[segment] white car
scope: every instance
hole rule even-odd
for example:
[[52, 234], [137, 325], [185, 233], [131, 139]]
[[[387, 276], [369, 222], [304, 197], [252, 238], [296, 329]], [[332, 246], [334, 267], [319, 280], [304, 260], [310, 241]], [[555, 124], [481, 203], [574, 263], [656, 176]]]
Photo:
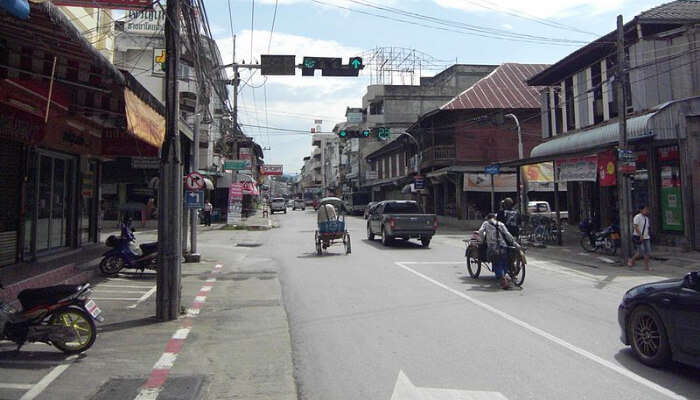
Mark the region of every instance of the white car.
[[280, 212], [284, 212], [286, 214], [287, 209], [286, 204], [286, 200], [283, 198], [273, 198], [270, 203], [270, 210], [271, 214], [278, 211]]

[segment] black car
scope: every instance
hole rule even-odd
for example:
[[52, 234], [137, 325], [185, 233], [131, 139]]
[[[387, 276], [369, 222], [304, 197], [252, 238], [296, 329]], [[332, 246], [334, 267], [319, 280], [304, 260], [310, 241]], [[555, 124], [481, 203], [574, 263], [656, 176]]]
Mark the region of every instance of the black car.
[[626, 291], [618, 310], [618, 319], [621, 329], [621, 341], [626, 345], [631, 345], [633, 351], [642, 363], [655, 367], [662, 366], [672, 360], [700, 368], [700, 272], [690, 272], [682, 279], [674, 279], [641, 285]]

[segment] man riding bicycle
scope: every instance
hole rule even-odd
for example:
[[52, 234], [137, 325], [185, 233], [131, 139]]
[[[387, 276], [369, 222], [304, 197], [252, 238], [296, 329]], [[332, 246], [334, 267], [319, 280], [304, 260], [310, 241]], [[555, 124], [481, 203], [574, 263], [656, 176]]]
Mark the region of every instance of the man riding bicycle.
[[513, 246], [520, 250], [520, 245], [517, 243], [504, 224], [496, 219], [496, 214], [490, 213], [478, 231], [482, 242], [487, 244], [487, 256], [492, 264], [495, 275], [499, 282], [502, 289], [508, 289], [510, 286], [506, 278], [506, 273], [509, 262], [509, 255], [508, 250], [509, 246]]

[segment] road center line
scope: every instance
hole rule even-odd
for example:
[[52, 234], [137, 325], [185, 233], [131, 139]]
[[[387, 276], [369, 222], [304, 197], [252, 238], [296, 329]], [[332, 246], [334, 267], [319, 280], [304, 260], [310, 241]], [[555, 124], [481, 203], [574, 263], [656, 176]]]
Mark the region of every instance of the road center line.
[[421, 278], [470, 302], [475, 305], [503, 318], [537, 335], [576, 353], [594, 362], [653, 390], [672, 399], [681, 400], [686, 400], [687, 398], [676, 393], [615, 364], [591, 353], [545, 331], [529, 324], [517, 318], [450, 287], [407, 266], [411, 262], [396, 262], [395, 264]]

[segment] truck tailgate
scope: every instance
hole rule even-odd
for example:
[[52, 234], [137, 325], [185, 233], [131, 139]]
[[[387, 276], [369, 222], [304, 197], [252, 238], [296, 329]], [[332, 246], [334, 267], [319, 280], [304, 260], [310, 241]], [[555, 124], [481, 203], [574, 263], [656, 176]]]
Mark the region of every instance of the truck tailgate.
[[421, 215], [407, 214], [393, 214], [389, 216], [394, 219], [395, 222], [393, 231], [400, 231], [404, 230], [408, 231], [423, 230], [433, 230], [433, 225], [435, 217], [432, 215], [425, 214]]

